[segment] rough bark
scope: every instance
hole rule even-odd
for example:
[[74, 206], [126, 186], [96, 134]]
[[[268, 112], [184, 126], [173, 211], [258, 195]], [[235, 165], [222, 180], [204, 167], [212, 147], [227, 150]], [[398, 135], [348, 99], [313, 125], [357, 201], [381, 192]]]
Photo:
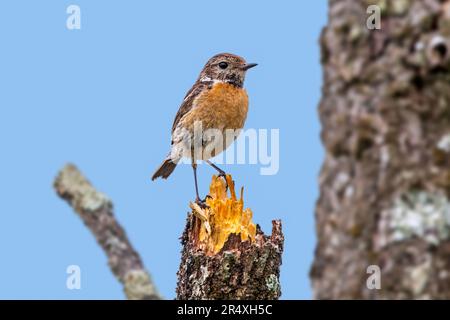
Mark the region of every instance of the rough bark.
[[162, 299], [154, 285], [149, 274], [144, 267], [141, 258], [132, 246], [126, 235], [124, 230], [114, 217], [113, 210], [113, 205], [110, 199], [105, 195], [97, 191], [86, 179], [74, 165], [67, 165], [60, 172], [56, 178], [54, 184], [55, 189], [59, 196], [68, 202], [93, 234], [108, 257], [109, 265], [113, 273], [124, 286], [124, 291], [128, 299]]
[[[329, 22], [322, 35], [322, 59], [324, 70], [323, 97], [320, 106], [320, 116], [323, 127], [322, 138], [326, 151], [326, 156], [320, 177], [321, 194], [316, 209], [316, 223], [318, 242], [311, 275], [315, 298], [323, 299], [357, 298], [362, 299], [386, 298], [391, 299], [450, 298], [450, 40], [450, 1], [426, 0], [357, 1], [353, 0], [329, 0]], [[373, 31], [366, 29], [367, 7], [371, 4], [378, 4], [382, 10], [382, 29]], [[366, 285], [368, 265], [378, 265], [381, 270], [381, 290], [369, 290]]]
[[193, 214], [190, 214], [187, 219], [187, 224], [182, 237], [182, 243], [183, 247], [181, 264], [178, 272], [177, 299], [189, 300], [195, 299], [271, 300], [280, 298], [281, 292], [279, 278], [284, 239], [282, 233], [280, 221], [273, 221], [272, 236], [265, 236], [261, 230], [257, 228], [255, 242], [246, 241], [242, 242], [239, 236], [231, 234], [221, 251], [217, 254], [207, 254], [198, 247], [198, 224], [202, 222]]

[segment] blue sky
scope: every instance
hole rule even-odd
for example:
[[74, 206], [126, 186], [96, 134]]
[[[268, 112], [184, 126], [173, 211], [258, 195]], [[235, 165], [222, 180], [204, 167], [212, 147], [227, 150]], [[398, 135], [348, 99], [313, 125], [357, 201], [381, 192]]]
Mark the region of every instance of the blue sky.
[[[0, 52], [0, 144], [1, 148], [0, 167], [0, 246], [2, 257], [0, 267], [0, 298], [50, 299], [123, 299], [122, 289], [108, 268], [106, 258], [92, 236], [72, 210], [56, 196], [52, 188], [52, 181], [58, 170], [68, 161], [75, 163], [98, 188], [114, 200], [116, 214], [165, 297], [174, 298], [181, 245], [178, 239], [184, 227], [189, 201], [194, 199], [192, 169], [181, 165], [167, 181], [150, 182], [150, 176], [168, 152], [172, 122], [181, 101], [209, 57], [220, 52], [234, 52], [260, 65], [248, 73], [246, 85], [251, 100], [246, 128], [280, 129], [280, 169], [276, 176], [261, 176], [259, 165], [224, 165], [224, 169], [233, 174], [237, 186], [245, 185], [245, 204], [254, 211], [254, 219], [266, 233], [270, 233], [272, 219], [282, 219], [286, 239], [281, 278], [284, 299], [310, 299], [311, 295], [308, 274], [314, 251], [314, 207], [318, 194], [317, 177], [323, 157], [317, 111], [321, 86], [321, 75], [318, 39], [326, 20], [326, 1], [185, 1], [4, 1], [0, 6], [0, 35], [3, 43]], [[66, 7], [75, 3], [81, 7], [81, 30], [67, 30], [66, 25]], [[81, 290], [67, 290], [66, 285], [66, 267], [72, 263], [81, 267]], [[213, 170], [202, 164], [199, 168], [200, 191], [205, 195]]]

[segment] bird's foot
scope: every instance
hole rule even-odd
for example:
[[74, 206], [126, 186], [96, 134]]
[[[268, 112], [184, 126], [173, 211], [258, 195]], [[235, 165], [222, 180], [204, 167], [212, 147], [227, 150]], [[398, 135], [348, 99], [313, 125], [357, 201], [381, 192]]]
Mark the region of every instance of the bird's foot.
[[195, 202], [201, 209], [205, 209], [210, 207], [206, 204], [206, 200], [209, 196], [211, 198], [208, 194], [205, 198], [206, 199], [201, 200], [198, 196], [196, 199]]
[[225, 171], [221, 170], [222, 171], [219, 171], [218, 177], [219, 177], [223, 178], [226, 184], [226, 190], [227, 192], [229, 188], [227, 179], [227, 175]]

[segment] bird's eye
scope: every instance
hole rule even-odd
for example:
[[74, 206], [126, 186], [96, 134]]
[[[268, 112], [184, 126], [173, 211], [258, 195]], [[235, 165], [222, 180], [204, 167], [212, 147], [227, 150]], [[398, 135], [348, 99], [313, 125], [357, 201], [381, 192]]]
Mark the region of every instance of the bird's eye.
[[219, 66], [221, 69], [226, 69], [228, 67], [228, 63], [226, 62], [221, 62], [220, 61]]

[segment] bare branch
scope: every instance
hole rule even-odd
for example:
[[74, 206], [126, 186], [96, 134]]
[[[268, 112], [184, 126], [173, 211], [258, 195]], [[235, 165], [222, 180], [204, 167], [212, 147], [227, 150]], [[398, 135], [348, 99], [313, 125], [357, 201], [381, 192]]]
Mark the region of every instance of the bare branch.
[[69, 164], [62, 169], [54, 181], [54, 186], [56, 191], [60, 197], [68, 202], [83, 221], [85, 225], [89, 228], [108, 257], [109, 265], [113, 273], [124, 286], [124, 291], [128, 299], [161, 299], [161, 297], [152, 281], [150, 276], [143, 266], [142, 260], [129, 241], [124, 230], [116, 220], [113, 213], [113, 205], [111, 201], [105, 194], [98, 192], [74, 165]]

